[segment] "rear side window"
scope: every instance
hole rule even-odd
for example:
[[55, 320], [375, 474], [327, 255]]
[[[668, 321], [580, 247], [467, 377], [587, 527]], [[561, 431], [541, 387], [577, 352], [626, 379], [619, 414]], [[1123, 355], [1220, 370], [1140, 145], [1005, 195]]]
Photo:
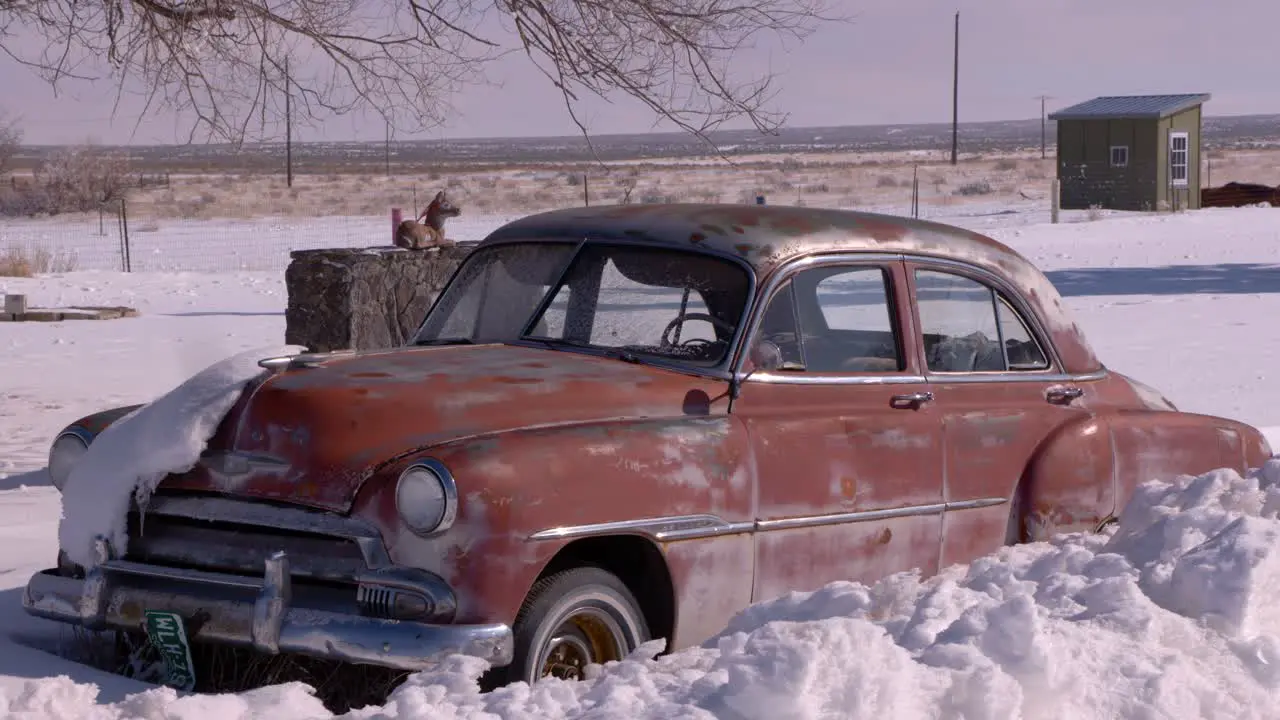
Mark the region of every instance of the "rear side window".
[[917, 303], [927, 367], [933, 372], [1016, 372], [1048, 369], [1049, 365], [1046, 355], [1031, 333], [1028, 325], [1003, 295], [988, 285], [963, 275], [933, 270], [917, 270], [915, 274]]

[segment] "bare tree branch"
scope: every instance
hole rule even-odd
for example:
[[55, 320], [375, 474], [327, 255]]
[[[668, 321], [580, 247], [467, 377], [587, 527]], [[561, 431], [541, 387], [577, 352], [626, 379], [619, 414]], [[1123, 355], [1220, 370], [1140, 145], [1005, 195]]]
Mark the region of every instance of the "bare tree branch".
[[[117, 103], [127, 87], [141, 87], [146, 108], [169, 107], [192, 119], [189, 137], [240, 143], [281, 118], [286, 85], [303, 123], [358, 110], [373, 110], [399, 131], [417, 132], [439, 127], [454, 114], [448, 100], [466, 83], [481, 80], [486, 64], [510, 52], [523, 52], [554, 85], [584, 137], [591, 140], [577, 108], [584, 94], [608, 99], [618, 93], [639, 101], [656, 116], [710, 143], [708, 134], [727, 122], [745, 119], [761, 132], [776, 132], [787, 116], [767, 109], [774, 96], [771, 75], [735, 81], [732, 63], [764, 33], [784, 40], [804, 38], [824, 19], [825, 0], [377, 0], [0, 0], [0, 49], [38, 72], [56, 88], [65, 80], [95, 77], [92, 66], [108, 63], [102, 73], [117, 80]], [[27, 57], [9, 41], [20, 29], [42, 38], [43, 51]], [[490, 14], [513, 25], [514, 42], [495, 36]]]

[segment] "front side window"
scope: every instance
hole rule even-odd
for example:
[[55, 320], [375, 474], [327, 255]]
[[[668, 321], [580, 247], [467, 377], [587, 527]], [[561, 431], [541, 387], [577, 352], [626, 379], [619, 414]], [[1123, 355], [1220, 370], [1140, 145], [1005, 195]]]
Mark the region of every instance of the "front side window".
[[758, 342], [767, 342], [776, 348], [781, 359], [778, 371], [830, 374], [896, 372], [905, 367], [893, 321], [891, 286], [884, 268], [873, 266], [837, 266], [807, 269], [798, 272], [773, 296], [761, 319]]
[[962, 275], [930, 270], [917, 270], [915, 274], [917, 304], [927, 368], [935, 372], [993, 372], [1043, 370], [1049, 367], [1047, 358], [1026, 324], [1008, 301], [992, 287]]
[[498, 343], [518, 340], [523, 329], [573, 254], [576, 243], [533, 242], [498, 245], [477, 250], [469, 256], [426, 319], [413, 342], [420, 345], [463, 343]]
[[574, 258], [550, 302], [529, 335], [530, 339], [611, 352], [618, 351], [703, 366], [714, 366], [725, 360], [745, 308], [751, 288], [747, 269], [730, 260], [696, 252], [603, 243], [588, 243]]

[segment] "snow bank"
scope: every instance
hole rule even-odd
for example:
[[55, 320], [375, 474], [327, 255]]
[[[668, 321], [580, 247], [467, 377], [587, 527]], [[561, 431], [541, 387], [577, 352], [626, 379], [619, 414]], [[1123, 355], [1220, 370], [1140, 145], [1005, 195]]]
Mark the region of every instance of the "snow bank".
[[266, 357], [292, 354], [306, 350], [296, 345], [245, 351], [207, 367], [171, 391], [113, 423], [96, 438], [69, 475], [62, 494], [63, 514], [59, 529], [59, 543], [72, 561], [88, 567], [95, 563], [92, 550], [93, 537], [105, 535], [119, 554], [127, 548], [126, 518], [132, 496], [142, 504], [166, 474], [184, 472], [192, 468], [219, 424], [238, 398], [244, 385], [263, 371], [256, 363]]
[[[458, 656], [436, 672], [417, 674], [391, 695], [386, 706], [355, 711], [349, 717], [371, 720], [485, 718], [769, 719], [856, 718], [1011, 720], [1022, 718], [1280, 718], [1280, 611], [1274, 607], [1280, 572], [1280, 459], [1244, 476], [1228, 469], [1142, 485], [1123, 515], [1116, 535], [1074, 535], [1003, 550], [925, 581], [909, 573], [890, 577], [872, 587], [844, 582], [748, 608], [706, 644], [654, 660], [656, 643], [640, 649], [633, 658], [602, 669], [589, 681], [513, 685], [483, 696], [475, 687], [483, 662]], [[0, 709], [47, 718], [264, 718], [327, 717], [304, 685], [284, 685], [235, 696], [180, 698], [170, 689], [151, 690], [112, 705], [95, 704], [96, 688], [59, 678], [29, 681], [23, 693], [0, 699]]]

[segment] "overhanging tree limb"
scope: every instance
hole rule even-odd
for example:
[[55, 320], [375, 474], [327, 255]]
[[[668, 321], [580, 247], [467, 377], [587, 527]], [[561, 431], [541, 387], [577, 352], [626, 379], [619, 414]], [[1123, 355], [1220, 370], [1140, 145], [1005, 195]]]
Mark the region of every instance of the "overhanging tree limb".
[[[147, 108], [164, 105], [193, 118], [189, 136], [240, 143], [281, 113], [284, 59], [291, 58], [294, 111], [305, 121], [361, 109], [375, 111], [399, 131], [417, 132], [439, 127], [453, 114], [448, 101], [466, 83], [480, 78], [486, 64], [510, 52], [523, 52], [557, 88], [573, 121], [590, 140], [577, 109], [583, 95], [629, 95], [659, 117], [709, 143], [708, 134], [727, 122], [746, 118], [760, 132], [777, 131], [786, 116], [767, 108], [774, 95], [771, 75], [736, 81], [732, 63], [760, 37], [769, 34], [784, 40], [805, 38], [824, 17], [825, 0], [509, 0], [0, 0], [0, 49], [36, 69], [51, 83], [93, 76], [90, 66], [108, 61], [103, 74], [142, 89]], [[32, 57], [21, 54], [11, 41], [18, 29], [41, 37], [43, 50]], [[493, 28], [494, 18], [514, 25], [514, 43]]]

